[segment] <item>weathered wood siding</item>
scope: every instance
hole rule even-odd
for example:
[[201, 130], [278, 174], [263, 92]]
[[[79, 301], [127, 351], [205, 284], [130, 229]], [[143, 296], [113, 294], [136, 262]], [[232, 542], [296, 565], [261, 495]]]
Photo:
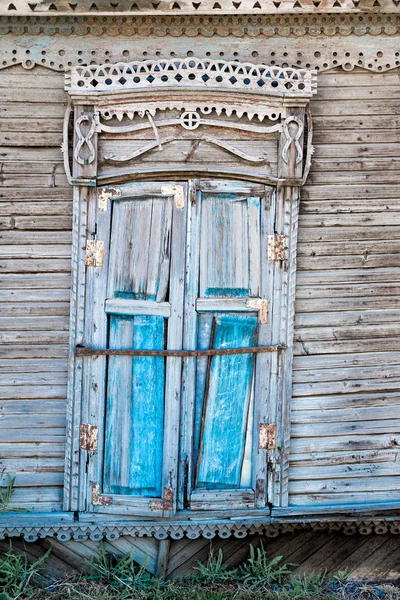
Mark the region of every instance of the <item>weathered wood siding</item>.
[[[320, 73], [318, 97], [312, 101], [316, 151], [307, 187], [303, 189], [300, 221], [295, 346], [290, 502], [294, 504], [365, 501], [398, 498], [396, 447], [400, 440], [400, 385], [399, 290], [400, 208], [398, 176], [399, 166], [399, 72], [375, 73], [356, 71]], [[63, 173], [61, 150], [62, 122], [65, 108], [64, 75], [40, 68], [29, 71], [16, 67], [0, 72], [1, 207], [0, 244], [1, 261], [0, 380], [0, 466], [18, 477], [14, 504], [34, 510], [61, 509], [66, 387], [72, 192]]]
[[69, 320], [72, 190], [65, 178], [60, 147], [62, 140], [62, 121], [65, 109], [64, 75], [40, 67], [28, 72], [19, 66], [0, 72], [0, 265], [0, 470], [5, 469], [17, 477], [17, 490], [13, 498], [15, 505], [38, 511], [61, 510], [64, 457], [68, 334]]
[[400, 441], [400, 337], [399, 319], [400, 245], [399, 74], [397, 70], [382, 74], [355, 69], [352, 73], [338, 72], [324, 73], [319, 76], [318, 95], [311, 106], [315, 125], [315, 153], [311, 174], [302, 195], [299, 231], [294, 373], [290, 483], [290, 503], [295, 504], [369, 502], [399, 498], [399, 480], [398, 445]]

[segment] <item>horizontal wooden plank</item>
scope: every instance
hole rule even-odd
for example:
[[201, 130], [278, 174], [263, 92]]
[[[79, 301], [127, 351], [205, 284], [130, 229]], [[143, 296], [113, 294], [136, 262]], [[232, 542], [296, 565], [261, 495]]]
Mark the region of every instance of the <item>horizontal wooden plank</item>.
[[[335, 484], [335, 480], [340, 479], [350, 480], [354, 485], [356, 479], [368, 478], [400, 476], [400, 462], [396, 462], [395, 456], [392, 462], [361, 464], [346, 464], [323, 466], [316, 466], [311, 463], [307, 465], [299, 467], [291, 467], [289, 476], [290, 482], [295, 482], [299, 482], [299, 486], [294, 488], [291, 483], [289, 485], [292, 489], [296, 489], [297, 494], [301, 486], [300, 482], [311, 481], [304, 486], [305, 490], [310, 490], [314, 489], [311, 480], [317, 484], [317, 491], [321, 490], [317, 481], [332, 482], [327, 484], [327, 491], [336, 491]], [[368, 487], [367, 482], [360, 482], [360, 486]], [[371, 485], [376, 489], [374, 485], [371, 480]]]
[[356, 392], [347, 394], [336, 394], [296, 397], [292, 399], [292, 409], [306, 413], [309, 410], [345, 409], [372, 407], [379, 407], [384, 411], [386, 406], [389, 411], [391, 406], [399, 406], [400, 402], [398, 392], [384, 391], [376, 392], [364, 392], [360, 393]]
[[7, 458], [0, 457], [0, 469], [11, 474], [24, 473], [58, 473], [63, 472], [64, 466], [63, 458], [48, 457], [44, 458]]
[[55, 201], [72, 202], [72, 190], [71, 186], [65, 187], [39, 187], [37, 188], [31, 185], [29, 180], [26, 180], [26, 188], [18, 187], [14, 187], [0, 188], [0, 201], [13, 201], [26, 202], [37, 201], [35, 202], [46, 201], [50, 202]]
[[312, 427], [307, 424], [292, 424], [292, 437], [313, 437], [317, 436], [323, 438], [337, 436], [344, 436], [349, 435], [353, 436], [362, 435], [372, 435], [386, 433], [389, 431], [393, 434], [400, 434], [400, 419], [387, 419], [372, 421], [348, 422], [338, 423], [330, 423], [329, 426], [325, 423], [314, 423]]
[[7, 331], [69, 331], [69, 317], [56, 317], [36, 317], [32, 318], [28, 317], [22, 317], [18, 319], [12, 318], [6, 318], [0, 317], [0, 330]]
[[[308, 287], [302, 286], [297, 288], [296, 298], [300, 299], [308, 299], [324, 298], [328, 295], [332, 298], [349, 298], [353, 299], [370, 295], [371, 297], [396, 296], [400, 295], [400, 282], [393, 283], [375, 284], [371, 283], [365, 284], [357, 283], [333, 285], [317, 285]], [[381, 321], [379, 321], [377, 311], [373, 313], [366, 313], [366, 321], [363, 317], [363, 313], [358, 315], [358, 324], [368, 324], [368, 314], [369, 314], [372, 322], [381, 322], [396, 320], [388, 315], [382, 315]]]
[[324, 241], [311, 243], [309, 242], [300, 242], [298, 246], [298, 256], [305, 257], [333, 256], [338, 257], [355, 254], [359, 255], [363, 255], [365, 260], [368, 260], [370, 255], [379, 254], [391, 254], [400, 253], [400, 241], [394, 240], [387, 240], [366, 240], [354, 242], [344, 241], [346, 242], [326, 242]]
[[0, 389], [1, 397], [3, 401], [8, 399], [12, 400], [33, 399], [47, 400], [48, 399], [60, 399], [65, 400], [67, 393], [67, 388], [66, 383], [59, 385], [48, 383], [47, 384], [27, 385], [1, 386]]
[[[36, 413], [47, 414], [56, 413], [61, 414], [65, 413], [66, 407], [66, 401], [64, 400], [40, 398], [42, 399], [16, 400], [11, 400], [3, 399], [0, 409], [0, 415], [6, 414], [10, 415], [14, 414], [19, 415], [26, 413]], [[33, 385], [36, 382], [32, 382]]]
[[37, 230], [71, 230], [72, 226], [72, 220], [70, 216], [17, 216], [12, 218], [12, 223], [5, 227], [3, 227], [4, 229]]
[[[293, 371], [313, 369], [326, 369], [335, 368], [339, 369], [356, 366], [368, 367], [366, 366], [400, 365], [400, 352], [385, 352], [384, 350], [379, 352], [369, 352], [354, 354], [344, 354], [341, 356], [332, 355], [314, 356], [313, 357], [303, 356], [295, 357], [293, 363]], [[1, 370], [1, 361], [0, 368]]]
[[327, 480], [317, 480], [289, 481], [289, 494], [310, 493], [323, 493], [330, 494], [348, 492], [376, 492], [380, 491], [385, 492], [398, 490], [399, 478], [395, 475], [391, 476], [373, 477], [348, 478]]
[[340, 381], [320, 382], [316, 381], [313, 383], [299, 383], [293, 385], [293, 397], [329, 394], [342, 394], [358, 392], [370, 392], [400, 391], [400, 379], [394, 377], [393, 379], [380, 379]]
[[33, 202], [35, 201], [27, 202], [19, 202], [15, 201], [11, 202], [0, 201], [0, 215], [23, 215], [27, 216], [46, 215], [68, 216], [72, 215], [72, 206], [71, 202]]
[[291, 508], [300, 507], [304, 505], [311, 506], [320, 506], [319, 512], [324, 512], [324, 505], [329, 505], [329, 512], [335, 512], [335, 504], [341, 511], [346, 504], [351, 509], [353, 505], [364, 504], [367, 512], [370, 506], [375, 502], [379, 502], [389, 511], [388, 501], [398, 501], [399, 496], [398, 491], [385, 491], [365, 490], [361, 492], [352, 492], [348, 490], [342, 493], [313, 493], [297, 494], [290, 492], [289, 499]]
[[47, 103], [45, 102], [65, 104], [67, 99], [63, 86], [57, 85], [53, 87], [47, 88], [35, 87], [24, 87], [20, 86], [16, 87], [0, 88], [0, 102], [26, 103], [26, 104], [31, 105], [31, 115], [35, 113], [35, 105], [38, 103]]
[[352, 284], [369, 282], [375, 284], [383, 282], [387, 282], [391, 283], [400, 281], [400, 270], [396, 267], [389, 267], [387, 268], [375, 268], [370, 270], [360, 269], [336, 269], [332, 271], [315, 270], [306, 272], [304, 271], [296, 273], [296, 278], [297, 290], [301, 286], [311, 286], [323, 284], [351, 283]]
[[61, 428], [65, 427], [66, 417], [64, 413], [38, 413], [29, 412], [21, 414], [2, 414], [0, 421], [0, 429], [10, 431], [14, 429], [31, 428]]
[[24, 386], [41, 385], [66, 385], [67, 381], [67, 372], [51, 372], [47, 373], [41, 372], [34, 373], [30, 372], [26, 373], [0, 373], [0, 386], [19, 386], [26, 385]]
[[64, 461], [65, 449], [65, 445], [62, 443], [51, 442], [51, 443], [38, 442], [32, 443], [25, 443], [19, 442], [18, 444], [12, 443], [3, 443], [1, 440], [0, 445], [0, 452], [1, 460], [21, 459], [25, 462], [27, 460], [47, 457], [52, 459], [57, 457]]
[[367, 338], [377, 339], [378, 338], [394, 337], [400, 334], [400, 324], [385, 323], [380, 326], [363, 324], [351, 327], [315, 327], [303, 328], [297, 327], [295, 331], [294, 341], [312, 341], [316, 340], [320, 341], [329, 340], [335, 341], [346, 340], [359, 340]]
[[62, 303], [69, 302], [70, 294], [69, 290], [65, 289], [47, 289], [43, 290], [39, 289], [35, 289], [29, 292], [29, 298], [28, 300], [26, 291], [18, 289], [10, 289], [8, 290], [0, 289], [0, 304], [8, 302], [14, 303], [25, 302], [51, 302], [55, 304], [62, 302]]
[[[64, 476], [62, 472], [14, 472], [15, 478], [15, 488], [35, 487], [54, 486], [62, 486]], [[6, 481], [5, 477], [6, 471], [2, 478], [0, 474], [0, 483]]]
[[326, 467], [334, 465], [366, 465], [397, 462], [400, 457], [398, 448], [390, 450], [370, 450], [346, 452], [314, 452], [309, 455], [301, 454], [290, 454], [290, 463], [294, 468], [301, 467], [306, 467], [311, 465], [319, 467], [325, 466]]
[[[338, 215], [330, 214], [322, 215], [306, 214], [300, 215], [299, 224], [300, 227], [339, 227], [345, 225], [347, 227], [378, 227], [400, 225], [400, 211], [387, 212], [362, 214], [354, 214]], [[382, 239], [384, 230], [379, 232], [382, 235], [377, 239]]]
[[[291, 415], [291, 420], [292, 424], [305, 424], [309, 423], [313, 428], [316, 423], [325, 423], [328, 429], [333, 423], [336, 428], [337, 424], [346, 423], [346, 428], [349, 423], [365, 421], [378, 421], [384, 419], [387, 421], [388, 415], [388, 409], [384, 406], [380, 406], [332, 409], [322, 409], [319, 407], [314, 410], [294, 410], [299, 407], [294, 403]], [[389, 410], [391, 419], [400, 419], [400, 398], [397, 406], [393, 404]]]
[[[352, 116], [346, 115], [322, 116], [317, 116], [313, 115], [313, 121], [315, 130], [319, 131], [326, 130], [360, 130], [371, 129], [375, 130], [392, 129], [400, 126], [400, 120], [399, 116], [386, 115], [373, 115]], [[345, 81], [351, 82], [351, 77], [343, 80], [345, 85], [346, 85]], [[319, 79], [318, 84], [318, 88], [321, 89], [321, 84]]]
[[[59, 173], [54, 169], [53, 173], [49, 175], [43, 174], [25, 174], [21, 168], [21, 174], [5, 174], [2, 176], [0, 184], [3, 189], [8, 187], [17, 188], [28, 188], [30, 182], [33, 187], [55, 188], [53, 187], [67, 188], [68, 182], [65, 173]], [[20, 140], [21, 145], [25, 148], [31, 146], [38, 147], [38, 141], [33, 135], [29, 135], [29, 139], [25, 142]], [[46, 139], [42, 141], [45, 147], [49, 146], [50, 140]], [[0, 134], [0, 142], [4, 139], [4, 135]], [[55, 148], [59, 146], [59, 143], [54, 143]], [[47, 136], [56, 135], [54, 134], [47, 134]], [[13, 139], [15, 134], [12, 134]]]
[[6, 359], [0, 359], [0, 374], [8, 373], [62, 373], [66, 371], [67, 367], [67, 363], [65, 359], [44, 359], [22, 359], [18, 360]]
[[65, 443], [65, 427], [58, 428], [54, 427], [29, 427], [23, 428], [22, 427], [15, 429], [1, 429], [1, 439], [2, 443], [31, 443], [35, 442], [54, 443]]
[[[318, 93], [316, 97], [316, 102], [321, 102], [325, 100], [330, 102], [333, 101], [342, 101], [358, 99], [365, 103], [372, 101], [374, 105], [381, 100], [392, 100], [398, 97], [398, 86], [394, 85], [384, 85], [382, 81], [382, 85], [366, 85], [358, 87], [356, 83], [351, 88], [347, 86], [332, 86], [326, 85], [318, 86]], [[377, 114], [373, 112], [372, 114]]]
[[60, 273], [58, 272], [70, 273], [71, 269], [71, 259], [69, 258], [33, 259], [35, 258], [24, 258], [2, 259], [0, 266], [0, 273], [54, 273]]
[[62, 245], [71, 244], [72, 240], [72, 231], [29, 231], [29, 233], [25, 231], [15, 231], [0, 231], [0, 244], [11, 245], [16, 245], [23, 244], [27, 242], [31, 244], [50, 245], [58, 244]]
[[313, 140], [316, 144], [341, 144], [345, 145], [349, 144], [372, 143], [400, 143], [400, 135], [398, 130], [393, 127], [392, 129], [384, 130], [384, 133], [382, 137], [382, 132], [379, 128], [361, 129], [350, 129], [352, 128], [336, 130], [320, 130], [316, 129], [314, 133]]
[[[363, 366], [352, 368], [342, 368], [339, 370], [336, 368], [313, 369], [297, 371], [293, 372], [293, 383], [305, 383], [309, 382], [317, 384], [323, 381], [347, 381], [365, 379], [382, 379], [382, 388], [385, 389], [386, 380], [400, 377], [400, 364], [394, 365], [387, 365], [383, 363], [379, 366]], [[400, 405], [400, 397], [399, 402]]]
[[[341, 171], [311, 171], [307, 180], [309, 186], [311, 184], [322, 185], [337, 184], [339, 185], [347, 182], [350, 185], [368, 183], [375, 184], [388, 182], [388, 175], [386, 170], [378, 171], [375, 166], [375, 170], [369, 171], [368, 172], [345, 169]], [[395, 181], [398, 178], [399, 171], [395, 170], [391, 172]]]
[[[334, 172], [343, 170], [346, 171], [360, 172], [375, 171], [379, 169], [390, 170], [398, 170], [400, 167], [400, 159], [396, 157], [380, 157], [368, 158], [360, 157], [359, 159], [341, 158], [329, 159], [325, 158], [316, 158], [312, 163], [312, 172]], [[369, 212], [371, 210], [369, 205], [364, 205], [364, 209]], [[384, 132], [386, 141], [390, 141], [386, 137], [386, 131]], [[347, 132], [340, 132], [345, 136]], [[390, 176], [386, 182], [390, 183]]]
[[0, 332], [0, 344], [9, 344], [13, 345], [20, 344], [44, 345], [53, 344], [62, 344], [68, 342], [68, 331], [38, 331], [30, 332], [32, 331], [10, 332]]
[[26, 346], [22, 345], [18, 346], [14, 345], [0, 346], [0, 359], [6, 358], [7, 359], [19, 359], [48, 358], [64, 358], [68, 357], [68, 344], [60, 345], [45, 346], [36, 344], [33, 346]]
[[319, 437], [316, 431], [313, 437], [304, 437], [298, 438], [292, 437], [291, 442], [291, 453], [296, 454], [304, 454], [307, 458], [311, 453], [318, 452], [351, 452], [369, 450], [380, 450], [393, 449], [397, 450], [400, 445], [400, 435], [395, 433], [378, 433], [372, 436], [367, 433], [356, 435], [342, 435], [327, 437]]
[[54, 273], [50, 275], [44, 274], [6, 274], [0, 275], [0, 288], [7, 289], [69, 289], [71, 284], [71, 278], [69, 274]]
[[[400, 311], [396, 310], [368, 311], [370, 310], [350, 311], [343, 310], [343, 312], [323, 312], [301, 313], [296, 314], [295, 319], [295, 325], [296, 329], [300, 329], [312, 327], [337, 327], [367, 325], [381, 325], [392, 322], [398, 322], [400, 317]], [[323, 289], [326, 295], [330, 293], [330, 289], [324, 286], [320, 292], [322, 294], [318, 297], [323, 298]], [[302, 295], [300, 292], [298, 295]]]
[[[400, 186], [390, 178], [384, 185], [373, 184], [365, 185], [324, 185], [314, 186], [305, 185], [301, 190], [301, 199], [309, 201], [316, 200], [323, 200], [338, 201], [342, 199], [355, 200], [359, 199], [363, 200], [370, 199], [392, 199], [396, 200], [399, 198]], [[398, 147], [397, 152], [393, 150], [393, 156], [398, 157]], [[337, 158], [343, 158], [340, 154]], [[377, 146], [380, 147], [379, 143]]]
[[298, 268], [302, 270], [323, 269], [348, 268], [365, 268], [367, 269], [385, 267], [397, 267], [399, 263], [399, 254], [375, 254], [377, 255], [362, 254], [358, 255], [344, 255], [340, 257], [340, 263], [336, 257], [327, 256], [317, 257], [313, 256], [309, 257], [299, 257], [298, 262]]
[[70, 313], [70, 307], [68, 302], [41, 302], [25, 303], [19, 302], [21, 303], [6, 303], [0, 304], [0, 315], [3, 317], [9, 317], [13, 316], [16, 317], [39, 316], [68, 316]]
[[62, 487], [50, 487], [44, 486], [40, 488], [35, 487], [31, 488], [21, 487], [23, 488], [16, 487], [14, 493], [10, 502], [9, 507], [23, 507], [27, 510], [35, 512], [61, 510], [60, 502], [62, 501]]
[[338, 311], [342, 310], [347, 311], [369, 310], [373, 311], [382, 309], [385, 310], [400, 309], [400, 298], [394, 296], [383, 296], [378, 297], [343, 298], [325, 298], [322, 307], [320, 299], [299, 299], [296, 303], [296, 310], [301, 313], [317, 312], [323, 309], [323, 311]]
[[319, 100], [318, 96], [311, 101], [311, 108], [313, 116], [325, 116], [329, 115], [336, 116], [352, 116], [377, 115], [396, 116], [400, 114], [400, 108], [398, 104], [395, 100], [372, 100], [363, 98], [361, 102], [360, 99], [346, 99], [333, 101]]
[[40, 118], [44, 119], [49, 118], [63, 118], [65, 111], [65, 107], [62, 103], [52, 102], [35, 103], [34, 110], [32, 110], [32, 105], [28, 103], [24, 103], [8, 101], [0, 101], [0, 115], [2, 119], [13, 119], [17, 117], [28, 120]]

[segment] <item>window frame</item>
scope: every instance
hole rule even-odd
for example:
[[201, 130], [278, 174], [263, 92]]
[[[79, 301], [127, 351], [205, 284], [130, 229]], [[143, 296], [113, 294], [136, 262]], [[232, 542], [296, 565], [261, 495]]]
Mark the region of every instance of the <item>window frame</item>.
[[[86, 498], [88, 488], [97, 484], [86, 464], [92, 450], [80, 447], [80, 427], [83, 422], [90, 426], [92, 414], [81, 406], [83, 356], [76, 355], [76, 348], [85, 344], [85, 310], [91, 310], [96, 298], [87, 299], [85, 255], [86, 242], [89, 237], [100, 239], [96, 224], [96, 205], [110, 200], [110, 196], [97, 198], [97, 190], [101, 187], [131, 181], [153, 181], [209, 177], [227, 180], [239, 180], [274, 186], [276, 192], [275, 234], [285, 240], [284, 256], [275, 256], [272, 247], [272, 259], [268, 266], [274, 278], [272, 325], [273, 337], [286, 347], [276, 371], [275, 401], [270, 403], [265, 420], [276, 427], [276, 442], [268, 449], [268, 501], [271, 506], [284, 507], [288, 505], [288, 462], [290, 446], [290, 412], [292, 349], [294, 316], [297, 228], [300, 186], [305, 182], [311, 163], [312, 135], [311, 120], [307, 105], [316, 88], [314, 75], [304, 70], [298, 73], [306, 84], [288, 98], [285, 91], [232, 89], [227, 91], [221, 83], [221, 96], [217, 89], [208, 90], [196, 83], [193, 87], [174, 90], [174, 98], [184, 106], [186, 102], [204, 102], [211, 98], [213, 106], [234, 106], [245, 114], [252, 102], [254, 111], [269, 115], [282, 111], [281, 125], [275, 127], [271, 137], [277, 141], [277, 177], [260, 167], [249, 169], [246, 165], [227, 169], [203, 164], [193, 169], [184, 162], [170, 171], [158, 168], [118, 169], [113, 173], [103, 174], [98, 167], [98, 140], [102, 130], [99, 121], [99, 111], [110, 110], [125, 110], [127, 105], [157, 107], [163, 111], [169, 104], [170, 90], [164, 86], [143, 92], [115, 89], [97, 93], [93, 90], [79, 89], [75, 84], [81, 75], [81, 67], [76, 67], [68, 78], [73, 109], [74, 128], [72, 176], [68, 171], [68, 159], [64, 156], [73, 190], [74, 201], [69, 382], [68, 388], [66, 461], [64, 495], [64, 510], [87, 512]], [[67, 107], [63, 149], [66, 154], [68, 147], [68, 124], [71, 114], [71, 107]], [[181, 497], [178, 502], [179, 518], [196, 517], [193, 512], [188, 513]], [[266, 508], [251, 511], [255, 518], [266, 515]], [[293, 70], [280, 70], [282, 79], [292, 77]], [[182, 489], [184, 469], [180, 469], [178, 490]], [[305, 141], [306, 120], [308, 124], [307, 145]], [[225, 69], [224, 65], [216, 63], [215, 68]], [[217, 514], [211, 511], [207, 514], [211, 518]]]

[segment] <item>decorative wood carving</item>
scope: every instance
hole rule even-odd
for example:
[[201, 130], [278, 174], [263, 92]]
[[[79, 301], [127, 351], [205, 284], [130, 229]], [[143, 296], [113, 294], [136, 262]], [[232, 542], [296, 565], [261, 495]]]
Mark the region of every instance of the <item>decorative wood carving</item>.
[[[220, 149], [221, 159], [228, 154], [232, 157], [223, 173], [279, 183], [286, 183], [302, 177], [304, 117], [304, 108], [312, 95], [316, 93], [316, 79], [313, 72], [304, 69], [280, 68], [219, 60], [188, 58], [182, 59], [135, 62], [74, 67], [66, 77], [66, 87], [76, 107], [74, 151], [75, 165], [75, 179], [93, 177], [118, 179], [118, 174], [129, 173], [154, 174], [158, 164], [154, 152], [166, 152], [165, 169], [180, 172], [196, 172], [213, 169], [208, 155], [198, 154], [199, 147], [210, 146]], [[105, 142], [99, 145], [99, 171], [89, 167], [95, 160], [96, 135], [104, 136]], [[131, 163], [115, 175], [110, 170], [113, 163]], [[168, 146], [175, 142], [181, 143], [180, 152], [168, 151]], [[117, 136], [127, 134], [130, 141], [121, 146]], [[232, 130], [227, 141], [223, 131]], [[277, 143], [279, 136], [281, 149], [279, 159]], [[69, 147], [66, 138], [62, 147]], [[246, 133], [253, 134], [247, 138], [242, 137]], [[250, 146], [244, 142], [252, 139]], [[142, 157], [149, 154], [144, 163]]]
[[364, 535], [375, 534], [382, 535], [387, 533], [400, 534], [400, 522], [398, 518], [387, 518], [370, 514], [370, 518], [365, 516], [361, 519], [353, 516], [335, 516], [322, 520], [320, 514], [313, 517], [306, 517], [290, 522], [276, 518], [266, 518], [250, 523], [246, 521], [216, 520], [211, 522], [204, 520], [199, 522], [193, 521], [124, 521], [91, 523], [79, 522], [58, 522], [49, 517], [41, 523], [38, 515], [32, 515], [32, 522], [21, 523], [22, 519], [28, 521], [26, 517], [18, 517], [19, 523], [12, 523], [9, 517], [8, 525], [0, 525], [0, 539], [23, 536], [25, 541], [30, 542], [47, 537], [54, 537], [63, 542], [71, 540], [80, 541], [90, 540], [99, 541], [104, 538], [111, 541], [118, 539], [123, 536], [146, 537], [151, 536], [162, 541], [168, 538], [176, 540], [185, 537], [192, 539], [203, 537], [210, 539], [217, 537], [226, 538], [233, 536], [237, 538], [244, 538], [249, 535], [258, 534], [273, 538], [283, 534], [301, 530], [310, 531], [332, 531], [341, 532], [345, 535], [354, 535], [358, 533]]
[[338, 13], [370, 11], [389, 12], [400, 12], [399, 3], [395, 0], [319, 0], [281, 0], [277, 1], [269, 0], [243, 0], [233, 3], [228, 0], [221, 0], [217, 3], [213, 0], [200, 0], [196, 2], [189, 0], [164, 0], [150, 5], [143, 0], [120, 0], [116, 2], [109, 0], [76, 0], [72, 3], [68, 0], [59, 0], [52, 2], [45, 0], [39, 0], [35, 2], [28, 0], [13, 0], [13, 2], [3, 2], [0, 10], [0, 14], [5, 15], [16, 14], [20, 15], [55, 14], [59, 16], [74, 14], [78, 15], [109, 14], [113, 15], [136, 13], [149, 14], [172, 13], [179, 14], [241, 14], [250, 14], [255, 11], [259, 14], [268, 13], [277, 13], [327, 12]]
[[[348, 72], [357, 66], [373, 71], [386, 71], [400, 65], [400, 54], [391, 37], [399, 32], [400, 16], [393, 14], [370, 14], [327, 15], [321, 14], [278, 15], [211, 16], [206, 19], [193, 15], [176, 17], [171, 15], [147, 16], [117, 16], [107, 19], [107, 28], [101, 17], [68, 17], [38, 16], [0, 17], [0, 69], [19, 64], [29, 70], [37, 64], [56, 71], [67, 71], [73, 64], [88, 65], [95, 59], [97, 63], [116, 63], [122, 60], [128, 63], [148, 58], [159, 60], [160, 55], [167, 60], [177, 56], [208, 55], [216, 60], [223, 55], [226, 60], [263, 63], [274, 66], [324, 70], [341, 67]], [[236, 38], [247, 38], [247, 43], [239, 48], [231, 41]], [[207, 38], [219, 36], [218, 47], [208, 44]], [[329, 38], [343, 37], [338, 44], [329, 43]], [[148, 37], [155, 37], [154, 45], [148, 43]], [[23, 44], [14, 36], [24, 36]], [[161, 46], [155, 41], [162, 38]]]
[[[120, 91], [162, 88], [216, 89], [220, 91], [254, 92], [265, 95], [293, 97], [309, 97], [316, 92], [316, 82], [310, 70], [304, 69], [283, 68], [220, 60], [188, 58], [184, 59], [158, 60], [147, 60], [139, 62], [96, 65], [73, 68], [66, 78], [66, 87], [70, 93], [96, 92], [111, 91], [116, 92]], [[187, 114], [185, 127], [193, 128], [193, 123], [189, 121]]]

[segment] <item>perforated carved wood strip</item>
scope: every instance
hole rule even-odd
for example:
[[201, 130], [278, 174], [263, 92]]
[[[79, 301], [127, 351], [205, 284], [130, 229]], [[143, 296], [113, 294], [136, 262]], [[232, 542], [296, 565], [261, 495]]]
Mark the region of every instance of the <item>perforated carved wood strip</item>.
[[160, 1], [149, 3], [142, 0], [95, 0], [61, 0], [32, 2], [28, 0], [13, 0], [13, 2], [2, 2], [0, 13], [8, 15], [13, 14], [29, 15], [36, 14], [119, 14], [134, 13], [151, 14], [172, 13], [183, 14], [214, 13], [218, 14], [233, 13], [251, 13], [255, 11], [259, 14], [265, 13], [288, 12], [363, 12], [400, 12], [399, 3], [395, 0], [238, 0], [234, 1], [230, 0], [178, 0]]

